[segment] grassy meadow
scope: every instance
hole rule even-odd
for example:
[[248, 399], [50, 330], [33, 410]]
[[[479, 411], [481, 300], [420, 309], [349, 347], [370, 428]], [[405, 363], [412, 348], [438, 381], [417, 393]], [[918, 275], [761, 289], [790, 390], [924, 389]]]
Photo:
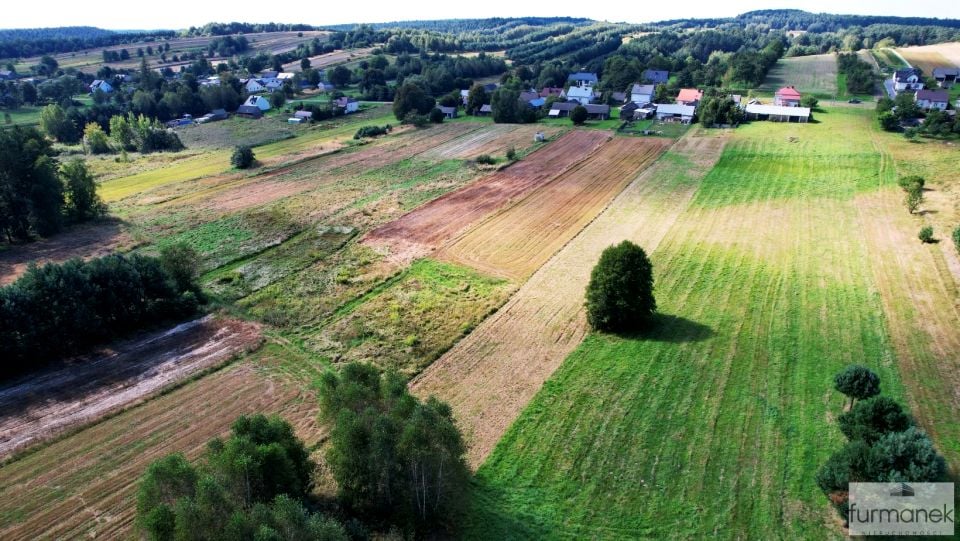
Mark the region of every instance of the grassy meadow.
[[872, 114], [859, 109], [833, 108], [817, 115], [818, 122], [803, 126], [757, 122], [738, 128], [715, 168], [704, 179], [687, 210], [676, 221], [652, 255], [656, 274], [660, 319], [656, 330], [641, 338], [591, 334], [548, 381], [478, 471], [468, 538], [553, 538], [565, 536], [612, 539], [645, 537], [806, 538], [840, 537], [840, 529], [812, 477], [819, 466], [844, 439], [834, 424], [845, 398], [832, 390], [832, 376], [848, 363], [863, 363], [880, 372], [885, 392], [902, 400], [905, 392], [864, 236], [854, 199], [859, 195], [887, 189], [895, 180], [893, 168], [872, 143]]

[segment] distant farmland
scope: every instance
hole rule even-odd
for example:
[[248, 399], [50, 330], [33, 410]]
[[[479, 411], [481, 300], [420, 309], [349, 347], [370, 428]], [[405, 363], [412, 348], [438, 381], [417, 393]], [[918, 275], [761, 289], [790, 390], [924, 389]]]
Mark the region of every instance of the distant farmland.
[[780, 59], [769, 72], [766, 79], [759, 90], [766, 92], [773, 92], [784, 86], [794, 86], [802, 93], [807, 93], [834, 96], [837, 92], [837, 74], [836, 57], [832, 54], [785, 58]]
[[932, 45], [895, 49], [901, 55], [913, 66], [923, 70], [924, 75], [931, 76], [934, 68], [951, 68], [960, 66], [960, 43], [955, 42]]

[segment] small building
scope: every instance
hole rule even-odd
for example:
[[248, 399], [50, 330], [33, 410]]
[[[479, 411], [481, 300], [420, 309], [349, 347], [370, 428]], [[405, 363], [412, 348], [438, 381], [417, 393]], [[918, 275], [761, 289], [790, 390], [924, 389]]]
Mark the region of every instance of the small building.
[[268, 99], [262, 96], [249, 96], [243, 105], [252, 106], [256, 107], [262, 111], [266, 111], [270, 110], [271, 106]]
[[275, 71], [265, 71], [260, 74], [259, 78], [261, 79], [268, 80], [277, 79], [279, 74], [279, 72]]
[[17, 78], [17, 74], [15, 72], [8, 70], [0, 70], [0, 80], [13, 80]]
[[289, 123], [287, 124], [301, 124], [306, 122], [306, 120], [302, 118], [293, 117], [289, 117], [287, 122]]
[[453, 119], [457, 117], [457, 107], [450, 107], [438, 105], [437, 107], [443, 114], [445, 119]]
[[572, 86], [566, 93], [566, 99], [576, 101], [583, 105], [590, 104], [596, 97], [592, 86]]
[[468, 102], [469, 96], [469, 89], [467, 90], [460, 90], [461, 104], [464, 106], [466, 106]]
[[607, 120], [610, 116], [610, 106], [605, 104], [588, 104], [583, 106], [586, 108], [589, 119], [602, 120]]
[[640, 107], [636, 102], [630, 101], [621, 107], [619, 115], [620, 119], [625, 121], [634, 120], [634, 114]]
[[960, 68], [953, 67], [955, 68], [935, 68], [933, 71], [933, 76], [940, 88], [951, 88], [960, 78]]
[[610, 97], [613, 102], [619, 104], [626, 102], [628, 97], [626, 92], [611, 92]]
[[564, 89], [561, 87], [545, 87], [540, 91], [539, 96], [543, 98], [556, 97], [560, 97], [564, 93]]
[[527, 105], [533, 108], [538, 109], [544, 106], [546, 102], [546, 98], [538, 97], [528, 102]]
[[703, 92], [697, 89], [681, 89], [676, 99], [676, 104], [692, 106], [696, 107], [703, 96]]
[[321, 82], [317, 84], [317, 88], [320, 93], [330, 93], [336, 90], [336, 86], [331, 83], [327, 82]]
[[805, 123], [809, 121], [811, 112], [810, 108], [772, 105], [752, 104], [748, 104], [745, 109], [746, 117], [749, 120], [767, 120], [775, 122], [794, 122]]
[[652, 103], [655, 91], [655, 85], [651, 84], [642, 85], [640, 84], [635, 84], [631, 86], [630, 97], [630, 101], [638, 105], [643, 105], [648, 103]]
[[210, 112], [197, 119], [196, 122], [200, 124], [217, 121], [224, 120], [228, 118], [227, 112], [223, 109], [215, 109]]
[[359, 102], [355, 98], [349, 97], [341, 97], [336, 100], [335, 104], [337, 108], [343, 109], [344, 114], [348, 114], [356, 112], [359, 110]]
[[568, 82], [577, 86], [588, 86], [592, 87], [598, 83], [598, 78], [596, 73], [586, 72], [577, 72], [568, 76]]
[[108, 82], [104, 80], [95, 80], [90, 86], [90, 92], [93, 93], [99, 90], [100, 91], [108, 94], [113, 91], [113, 86]]
[[254, 79], [250, 79], [245, 83], [245, 87], [246, 92], [250, 93], [254, 93], [263, 92], [265, 88], [258, 80]]
[[925, 87], [921, 77], [921, 71], [916, 68], [907, 68], [896, 71], [893, 76], [894, 88], [897, 93], [904, 91], [914, 91], [921, 90]]
[[678, 104], [655, 104], [656, 109], [655, 113], [657, 120], [664, 122], [680, 122], [686, 124], [692, 123], [696, 109], [695, 106], [677, 103]]
[[949, 102], [949, 91], [945, 89], [934, 90], [924, 89], [916, 92], [915, 99], [915, 103], [920, 109], [927, 110], [938, 110], [942, 111], [946, 109]]
[[283, 89], [283, 82], [278, 80], [274, 80], [270, 81], [263, 85], [266, 90], [272, 93]]
[[476, 116], [486, 116], [492, 114], [492, 109], [490, 104], [483, 104], [476, 112]]
[[525, 102], [523, 103], [528, 103], [533, 100], [539, 98], [539, 93], [534, 91], [525, 91], [520, 93], [519, 97], [520, 101]]
[[292, 80], [296, 77], [294, 73], [286, 72], [281, 72], [283, 73], [278, 73], [276, 77], [279, 81]]
[[242, 105], [237, 109], [236, 114], [238, 116], [249, 118], [258, 119], [262, 117], [262, 110], [256, 106], [248, 105]]
[[669, 79], [669, 72], [665, 70], [659, 70], [647, 69], [642, 73], [641, 78], [643, 82], [649, 83], [655, 85], [666, 84]]
[[561, 118], [568, 117], [571, 111], [581, 103], [576, 102], [554, 102], [551, 107], [550, 111], [548, 113], [548, 117], [553, 118]]
[[777, 90], [775, 94], [774, 105], [788, 107], [800, 107], [801, 95], [793, 86], [786, 86]]
[[310, 121], [313, 117], [313, 112], [305, 110], [299, 110], [294, 113], [294, 118], [299, 118], [305, 121]]

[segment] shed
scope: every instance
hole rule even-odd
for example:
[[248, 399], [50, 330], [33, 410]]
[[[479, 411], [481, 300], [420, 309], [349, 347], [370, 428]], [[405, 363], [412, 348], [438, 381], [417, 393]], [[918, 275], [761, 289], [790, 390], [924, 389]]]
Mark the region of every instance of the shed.
[[772, 105], [752, 104], [748, 104], [745, 109], [747, 119], [754, 120], [767, 120], [777, 122], [796, 122], [805, 123], [809, 121], [811, 108]]
[[669, 72], [665, 70], [646, 69], [642, 74], [641, 79], [646, 82], [656, 85], [667, 83], [669, 78]]
[[457, 108], [455, 107], [439, 106], [438, 104], [437, 108], [443, 113], [445, 119], [453, 119], [457, 117]]
[[675, 122], [688, 123], [692, 122], [695, 111], [695, 107], [691, 105], [687, 105], [679, 104], [655, 104], [656, 110], [656, 118], [661, 121], [670, 122]]
[[241, 105], [236, 112], [237, 115], [242, 117], [258, 119], [262, 117], [262, 111], [258, 107], [250, 105]]

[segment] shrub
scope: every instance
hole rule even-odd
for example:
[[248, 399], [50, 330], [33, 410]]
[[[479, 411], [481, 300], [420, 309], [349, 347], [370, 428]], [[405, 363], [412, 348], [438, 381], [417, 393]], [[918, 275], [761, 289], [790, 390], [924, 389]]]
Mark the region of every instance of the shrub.
[[370, 138], [375, 137], [389, 133], [391, 131], [391, 127], [389, 124], [382, 127], [378, 126], [364, 126], [359, 129], [358, 130], [353, 137], [353, 139], [358, 140], [364, 138]]
[[879, 376], [869, 369], [861, 365], [848, 365], [846, 368], [835, 376], [834, 381], [836, 390], [851, 398], [850, 404], [852, 408], [856, 400], [863, 400], [877, 395], [880, 391], [880, 383]]
[[507, 149], [506, 154], [506, 158], [511, 161], [515, 160], [517, 157], [517, 153], [515, 148], [511, 146]]
[[960, 255], [960, 226], [957, 226], [952, 233], [952, 239], [956, 250]]
[[818, 99], [813, 96], [807, 95], [809, 96], [804, 96], [801, 100], [801, 105], [808, 108], [813, 109], [817, 107], [818, 103]]
[[871, 444], [886, 434], [892, 432], [901, 432], [913, 425], [912, 420], [899, 403], [890, 398], [882, 396], [876, 396], [869, 399], [861, 401], [848, 411], [839, 416], [838, 423], [841, 431], [850, 441], [861, 440]]
[[576, 105], [570, 113], [570, 118], [574, 125], [583, 125], [586, 121], [588, 117], [588, 113], [585, 107], [581, 105]]
[[629, 241], [624, 241], [619, 244], [605, 249], [591, 274], [591, 278], [586, 291], [586, 305], [588, 321], [594, 329], [613, 332], [619, 332], [641, 330], [651, 323], [656, 307], [656, 302], [653, 294], [654, 286], [652, 265], [643, 249]]
[[897, 182], [902, 189], [907, 192], [918, 191], [922, 191], [925, 185], [925, 180], [923, 177], [916, 175], [907, 175], [909, 176], [900, 177]]
[[112, 152], [108, 137], [99, 124], [92, 122], [85, 126], [83, 140], [87, 151], [92, 154], [102, 154]]
[[925, 226], [919, 231], [918, 238], [924, 243], [930, 243], [934, 242], [933, 234], [934, 234], [932, 226]]
[[231, 164], [238, 169], [247, 169], [254, 163], [255, 157], [253, 150], [247, 146], [236, 146], [231, 157]]
[[942, 480], [946, 474], [946, 466], [944, 458], [938, 454], [931, 440], [922, 430], [916, 427], [911, 427], [904, 431], [888, 433], [879, 439], [873, 447], [879, 460], [879, 471], [874, 480], [880, 482], [934, 482]]
[[412, 125], [419, 128], [426, 126], [429, 122], [429, 117], [425, 115], [414, 112], [410, 112], [405, 117], [404, 115], [402, 124]]
[[475, 162], [479, 164], [490, 165], [495, 164], [496, 160], [492, 157], [486, 154], [481, 154], [475, 158]]
[[867, 482], [875, 478], [880, 467], [880, 460], [875, 451], [869, 444], [861, 440], [855, 440], [849, 442], [842, 448], [833, 454], [817, 472], [815, 478], [818, 485], [824, 493], [828, 494], [838, 491], [847, 491], [849, 482]]
[[445, 117], [444, 113], [440, 109], [435, 107], [430, 111], [429, 115], [429, 119], [431, 123], [438, 124], [442, 123], [444, 121]]
[[909, 190], [905, 197], [905, 204], [911, 214], [915, 213], [919, 208], [920, 204], [922, 203], [923, 197], [921, 190]]

